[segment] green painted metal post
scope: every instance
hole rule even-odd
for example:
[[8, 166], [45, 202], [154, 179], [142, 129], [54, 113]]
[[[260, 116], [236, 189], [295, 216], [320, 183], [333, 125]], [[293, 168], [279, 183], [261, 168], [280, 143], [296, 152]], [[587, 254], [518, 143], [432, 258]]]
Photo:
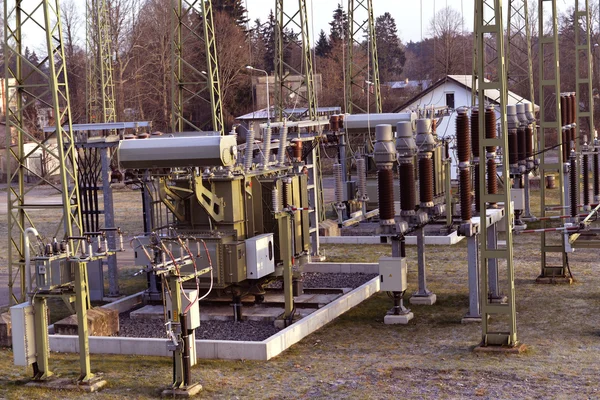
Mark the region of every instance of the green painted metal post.
[[79, 382], [88, 382], [95, 376], [91, 372], [89, 349], [89, 342], [87, 322], [87, 310], [89, 306], [89, 287], [87, 283], [86, 263], [78, 261], [70, 261], [72, 267], [75, 273], [75, 307], [77, 318], [79, 343], [80, 371]]
[[53, 375], [49, 368], [49, 353], [48, 324], [47, 299], [43, 297], [34, 297], [32, 301], [34, 308], [34, 319], [36, 348], [36, 361], [33, 366], [34, 370], [34, 380], [44, 380]]

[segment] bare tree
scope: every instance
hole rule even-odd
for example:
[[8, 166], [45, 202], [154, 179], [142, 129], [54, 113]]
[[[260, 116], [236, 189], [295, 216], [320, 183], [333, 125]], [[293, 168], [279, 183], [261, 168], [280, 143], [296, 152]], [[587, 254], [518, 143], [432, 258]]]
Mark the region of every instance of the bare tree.
[[464, 73], [465, 69], [465, 61], [463, 55], [463, 47], [465, 44], [465, 39], [462, 34], [463, 21], [461, 13], [450, 7], [446, 7], [436, 13], [434, 17], [430, 22], [429, 34], [433, 36], [434, 44], [434, 61], [435, 65], [434, 74], [434, 78], [439, 78], [451, 74]]

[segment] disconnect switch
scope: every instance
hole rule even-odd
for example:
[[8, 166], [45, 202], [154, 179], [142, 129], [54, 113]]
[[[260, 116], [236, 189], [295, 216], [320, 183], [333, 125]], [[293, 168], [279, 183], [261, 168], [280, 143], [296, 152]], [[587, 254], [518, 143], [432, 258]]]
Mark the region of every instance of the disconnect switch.
[[401, 292], [407, 290], [407, 266], [406, 259], [402, 257], [381, 257], [379, 260], [380, 288], [381, 291]]

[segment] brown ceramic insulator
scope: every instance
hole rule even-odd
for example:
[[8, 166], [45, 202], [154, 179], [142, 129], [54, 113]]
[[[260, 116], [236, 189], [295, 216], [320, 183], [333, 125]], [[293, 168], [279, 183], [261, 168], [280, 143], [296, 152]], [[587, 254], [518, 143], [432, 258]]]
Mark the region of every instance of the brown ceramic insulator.
[[600, 177], [599, 173], [600, 163], [600, 158], [598, 152], [598, 150], [596, 150], [593, 157], [593, 191], [594, 197], [600, 196]]
[[471, 121], [471, 144], [473, 157], [479, 157], [479, 118], [477, 109], [472, 109], [471, 114], [470, 123]]
[[478, 214], [480, 211], [480, 184], [479, 180], [480, 174], [479, 166], [475, 166], [477, 167], [474, 170], [474, 178], [475, 186], [474, 184], [475, 200], [475, 209]]
[[568, 101], [566, 96], [561, 94], [560, 98], [561, 116], [561, 125], [564, 126], [569, 124], [568, 120], [569, 116], [568, 108]]
[[414, 211], [416, 207], [416, 191], [414, 167], [412, 163], [408, 163], [404, 164], [399, 164], [399, 176], [400, 198], [400, 205], [402, 211]]
[[330, 118], [329, 122], [330, 124], [330, 130], [333, 131], [338, 131], [339, 129], [339, 117], [336, 115], [332, 115]]
[[515, 129], [509, 129], [508, 132], [508, 146], [509, 164], [517, 164], [518, 162], [518, 145], [517, 130]]
[[344, 115], [342, 114], [338, 116], [338, 123], [339, 129], [344, 129]]
[[494, 159], [488, 159], [487, 164], [487, 182], [488, 194], [497, 194], [498, 192], [497, 171], [497, 167], [496, 163]]
[[589, 155], [584, 153], [582, 161], [583, 177], [583, 204], [587, 206], [591, 205], [590, 204], [589, 181]]
[[293, 151], [293, 156], [296, 161], [301, 161], [303, 157], [303, 149], [302, 142], [300, 141], [296, 141], [294, 142]]
[[577, 140], [576, 136], [576, 132], [575, 127], [571, 127], [569, 130], [569, 136], [570, 140], [569, 143], [570, 149], [575, 145], [575, 141]]
[[523, 128], [519, 128], [517, 131], [518, 149], [518, 160], [520, 161], [525, 160], [526, 156], [527, 148], [527, 139], [526, 130], [523, 126]]
[[456, 119], [456, 125], [457, 153], [459, 162], [468, 162], [470, 159], [471, 148], [469, 126], [469, 118], [465, 112], [458, 112]]
[[387, 220], [394, 219], [395, 212], [394, 209], [393, 182], [393, 171], [390, 169], [383, 169], [378, 171], [378, 185], [379, 207], [380, 220]]
[[533, 145], [534, 138], [533, 133], [533, 128], [530, 124], [526, 129], [526, 158], [530, 158], [534, 156]]
[[577, 113], [576, 93], [571, 93], [569, 97], [570, 103], [570, 123], [572, 124], [576, 123]]
[[[489, 139], [493, 139], [497, 137], [496, 122], [496, 117], [494, 109], [486, 109], [485, 114], [485, 129], [486, 127], [485, 137]], [[487, 146], [485, 150], [489, 153], [492, 153], [496, 151], [496, 146]]]
[[471, 189], [471, 178], [469, 169], [460, 170], [460, 195], [461, 213], [461, 217], [463, 221], [469, 221], [472, 216], [472, 210], [471, 206], [472, 202]]
[[578, 190], [577, 171], [576, 158], [572, 157], [570, 160], [570, 184], [569, 188], [570, 196], [570, 207], [571, 217], [577, 217], [578, 205], [579, 202], [578, 197]]
[[433, 202], [433, 194], [434, 190], [433, 185], [433, 158], [419, 158], [419, 164], [420, 200], [421, 203], [426, 203]]
[[562, 142], [562, 149], [563, 163], [567, 163], [569, 159], [570, 138], [569, 131], [568, 129], [563, 129], [561, 130]]

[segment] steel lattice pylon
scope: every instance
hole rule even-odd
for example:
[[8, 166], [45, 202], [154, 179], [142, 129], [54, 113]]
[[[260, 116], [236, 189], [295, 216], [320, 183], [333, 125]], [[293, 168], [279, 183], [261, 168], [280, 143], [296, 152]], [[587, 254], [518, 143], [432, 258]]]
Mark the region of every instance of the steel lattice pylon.
[[86, 30], [87, 62], [87, 105], [86, 110], [88, 123], [100, 123], [116, 122], [116, 111], [114, 90], [110, 27], [109, 10], [106, 0], [86, 0]]
[[[476, 0], [476, 23], [475, 28], [477, 52], [477, 74], [480, 78], [478, 84], [479, 126], [479, 150], [481, 155], [486, 154], [487, 162], [479, 162], [479, 175], [481, 192], [480, 199], [480, 208], [482, 216], [480, 220], [480, 232], [486, 233], [490, 224], [485, 212], [492, 204], [503, 203], [506, 226], [506, 244], [502, 246], [495, 242], [491, 249], [486, 234], [479, 234], [481, 266], [480, 291], [482, 330], [482, 346], [508, 346], [513, 347], [518, 345], [516, 323], [513, 253], [513, 222], [512, 218], [513, 210], [510, 184], [504, 184], [499, 193], [493, 194], [486, 190], [486, 176], [488, 163], [496, 157], [496, 153], [489, 150], [493, 147], [501, 154], [500, 174], [504, 177], [509, 177], [509, 162], [506, 108], [507, 100], [506, 66], [504, 56], [504, 37], [501, 0]], [[498, 100], [500, 132], [497, 138], [486, 138], [486, 122], [484, 117], [486, 110], [486, 90], [497, 90], [499, 94]], [[491, 290], [488, 284], [488, 267], [492, 263], [505, 271], [504, 301], [492, 302]], [[495, 317], [494, 323], [505, 325], [498, 329], [491, 329], [489, 317]], [[489, 81], [482, 79], [489, 73]]]
[[[538, 146], [540, 153], [540, 217], [547, 216], [547, 207], [555, 207], [563, 212], [565, 204], [565, 194], [563, 170], [564, 164], [567, 160], [563, 160], [563, 145], [561, 137], [562, 124], [561, 117], [560, 92], [560, 80], [557, 15], [556, 0], [538, 0], [539, 38], [539, 98], [540, 106], [538, 140]], [[541, 278], [567, 277], [567, 260], [564, 235], [561, 235], [560, 243], [550, 243], [545, 232], [541, 232]], [[559, 197], [559, 204], [547, 204], [545, 181], [548, 175], [558, 175], [557, 189]], [[547, 138], [556, 135], [556, 143], [554, 147], [557, 153], [557, 162], [550, 162], [547, 152]], [[559, 254], [557, 266], [548, 263], [548, 254]], [[545, 5], [550, 5], [550, 12], [546, 14]], [[546, 228], [546, 221], [542, 220], [541, 228]], [[554, 115], [549, 111], [554, 106]], [[547, 18], [551, 19], [549, 25]]]
[[[209, 103], [211, 107], [211, 121], [212, 125], [208, 128], [224, 134], [224, 123], [214, 26], [212, 4], [210, 0], [172, 0], [172, 68], [172, 104], [171, 129], [174, 133], [188, 130], [201, 131], [206, 129], [193, 114], [189, 107], [194, 105], [194, 102], [201, 99]], [[207, 70], [197, 67], [198, 46], [204, 44], [206, 62], [203, 66]]]
[[[313, 64], [308, 24], [306, 4], [306, 0], [292, 0], [285, 3], [287, 7], [284, 10], [284, 0], [276, 0], [276, 13], [275, 46], [276, 50], [275, 63], [275, 95], [276, 118], [280, 121], [285, 118], [292, 119], [298, 118], [285, 113], [287, 98], [291, 97], [295, 106], [307, 108], [306, 116], [313, 121], [317, 119], [317, 102], [314, 84]], [[295, 48], [301, 47], [302, 58], [299, 65], [295, 65], [285, 56]], [[303, 76], [299, 84], [295, 84], [289, 79], [293, 75]], [[292, 4], [297, 1], [297, 7]], [[294, 28], [300, 32], [293, 32]]]
[[[71, 132], [72, 123], [70, 109], [66, 68], [58, 0], [5, 0], [4, 6], [5, 16], [5, 59], [10, 61], [6, 62], [7, 126], [8, 236], [9, 244], [8, 251], [10, 304], [26, 300], [24, 272], [24, 230], [32, 226], [45, 238], [80, 235], [82, 230], [76, 167], [76, 153]], [[40, 31], [44, 33], [48, 55], [34, 63], [25, 56], [24, 32]], [[35, 128], [30, 119], [36, 108], [45, 106], [53, 109], [55, 132], [46, 136], [35, 133]], [[60, 196], [59, 201], [32, 202], [31, 190], [43, 184], [56, 195]], [[37, 148], [42, 152], [41, 166], [39, 170], [33, 167], [34, 152]], [[25, 186], [27, 177], [33, 177], [36, 182], [31, 186]], [[18, 278], [20, 282], [20, 290], [14, 295], [13, 288]], [[59, 184], [50, 178], [59, 175]], [[70, 247], [75, 252], [74, 244], [71, 240]], [[50, 192], [46, 199], [52, 199]], [[15, 143], [11, 148], [11, 138]]]
[[[346, 90], [345, 109], [346, 113], [382, 113], [382, 105], [375, 27], [372, 4], [372, 0], [348, 0], [348, 31], [346, 57], [346, 77], [345, 82]], [[354, 95], [358, 92], [367, 94], [366, 107], [361, 106]], [[356, 54], [357, 50], [361, 51], [368, 56], [361, 62], [360, 54]], [[372, 96], [368, 95], [372, 92]]]

